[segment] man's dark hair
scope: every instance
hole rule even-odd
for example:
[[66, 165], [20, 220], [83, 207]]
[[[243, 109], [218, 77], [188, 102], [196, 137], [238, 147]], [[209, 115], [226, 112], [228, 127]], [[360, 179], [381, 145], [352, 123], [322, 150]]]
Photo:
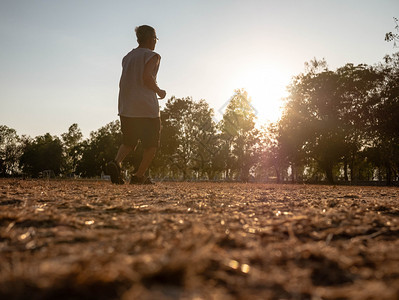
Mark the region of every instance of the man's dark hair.
[[148, 40], [148, 39], [153, 38], [155, 34], [155, 30], [153, 27], [146, 25], [142, 25], [135, 28], [135, 29], [137, 40], [138, 43], [141, 44]]

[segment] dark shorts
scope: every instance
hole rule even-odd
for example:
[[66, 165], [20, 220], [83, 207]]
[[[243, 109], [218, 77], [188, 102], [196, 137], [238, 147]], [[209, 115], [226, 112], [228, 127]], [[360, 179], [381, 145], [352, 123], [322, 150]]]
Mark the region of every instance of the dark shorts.
[[123, 144], [127, 146], [136, 146], [139, 139], [142, 144], [144, 149], [152, 147], [159, 147], [160, 141], [160, 137], [161, 123], [160, 118], [132, 118], [120, 116], [121, 125], [121, 129], [123, 137]]

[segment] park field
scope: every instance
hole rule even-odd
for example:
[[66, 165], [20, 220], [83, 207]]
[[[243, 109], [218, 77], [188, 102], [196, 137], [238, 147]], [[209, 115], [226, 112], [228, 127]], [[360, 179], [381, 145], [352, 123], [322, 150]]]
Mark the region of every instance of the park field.
[[218, 183], [160, 182], [153, 186], [113, 185], [106, 181], [77, 181], [0, 179], [0, 299], [315, 299], [399, 299], [399, 189], [394, 187], [379, 187]]

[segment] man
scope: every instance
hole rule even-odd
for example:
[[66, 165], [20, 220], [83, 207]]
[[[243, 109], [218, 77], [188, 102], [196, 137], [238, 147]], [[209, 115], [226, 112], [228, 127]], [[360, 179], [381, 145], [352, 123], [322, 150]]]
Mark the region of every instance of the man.
[[111, 177], [112, 183], [119, 184], [123, 184], [120, 167], [123, 160], [136, 146], [139, 139], [144, 149], [142, 160], [138, 168], [132, 177], [130, 182], [134, 184], [153, 184], [150, 178], [146, 178], [145, 173], [152, 161], [159, 146], [160, 132], [160, 113], [157, 95], [160, 99], [164, 99], [166, 95], [166, 91], [159, 88], [156, 81], [156, 78], [160, 62], [160, 55], [154, 52], [155, 46], [158, 39], [156, 35], [155, 29], [147, 25], [143, 25], [135, 28], [138, 44], [138, 47], [129, 52], [122, 60], [122, 73], [119, 86], [120, 88], [118, 102], [118, 108], [121, 124], [123, 139], [115, 159], [107, 164], [107, 171]]

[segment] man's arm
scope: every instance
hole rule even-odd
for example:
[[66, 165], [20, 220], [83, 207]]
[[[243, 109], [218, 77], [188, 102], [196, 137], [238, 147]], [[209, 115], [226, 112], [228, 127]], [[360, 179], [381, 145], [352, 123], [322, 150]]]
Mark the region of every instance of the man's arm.
[[153, 77], [153, 72], [160, 62], [160, 59], [158, 55], [154, 55], [145, 65], [144, 69], [143, 78], [144, 85], [158, 94], [159, 98], [161, 99], [165, 98], [166, 94], [166, 91], [159, 88], [156, 81], [154, 75]]

